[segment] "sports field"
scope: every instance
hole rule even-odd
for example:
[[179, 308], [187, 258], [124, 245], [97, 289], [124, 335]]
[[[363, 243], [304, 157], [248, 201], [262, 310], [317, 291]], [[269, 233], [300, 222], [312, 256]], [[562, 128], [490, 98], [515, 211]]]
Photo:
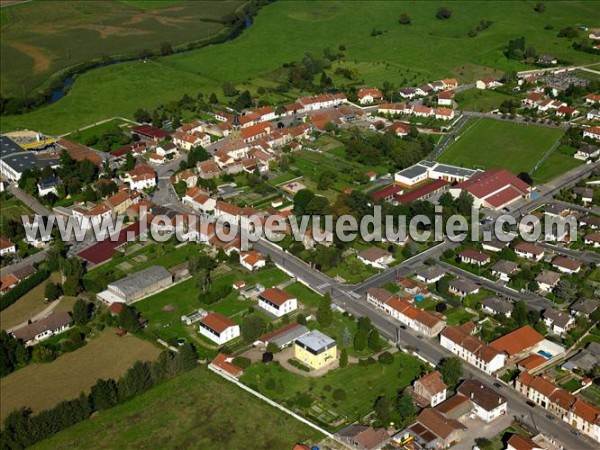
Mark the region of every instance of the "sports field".
[[25, 406], [31, 407], [34, 412], [49, 408], [61, 401], [77, 397], [82, 391], [87, 390], [101, 378], [118, 378], [137, 360], [154, 360], [160, 352], [158, 348], [148, 342], [132, 336], [118, 337], [115, 333], [115, 329], [108, 328], [98, 336], [76, 351], [64, 354], [50, 363], [31, 364], [0, 379], [0, 391], [2, 399], [0, 403], [0, 416], [3, 420], [12, 410]]
[[187, 448], [225, 450], [239, 450], [251, 448], [257, 450], [290, 449], [298, 442], [316, 444], [323, 437], [319, 433], [223, 379], [204, 368], [198, 368], [159, 385], [128, 402], [99, 413], [93, 418], [76, 425], [33, 447], [37, 449], [78, 448], [90, 448], [103, 449], [126, 448], [182, 449]]
[[159, 52], [161, 43], [167, 41], [173, 46], [212, 37], [225, 28], [218, 20], [234, 11], [244, 1], [209, 1], [195, 2], [173, 1], [61, 1], [52, 0], [41, 2], [28, 2], [1, 9], [1, 35], [0, 52], [3, 64], [1, 74], [2, 94], [7, 96], [20, 95], [38, 88], [54, 73], [76, 64], [109, 55], [114, 56], [134, 54], [143, 50]]
[[491, 119], [481, 119], [467, 124], [462, 136], [447, 148], [438, 159], [438, 161], [471, 168], [505, 168], [516, 174], [523, 171], [530, 172], [542, 157], [555, 143], [562, 136], [563, 131], [559, 129], [514, 123], [514, 122]]
[[[600, 22], [600, 13], [593, 2], [548, 2], [544, 14], [533, 12], [534, 2], [451, 2], [452, 19], [442, 21], [435, 18], [435, 12], [440, 5], [435, 2], [297, 2], [275, 2], [261, 9], [251, 27], [235, 40], [186, 53], [165, 57], [145, 64], [138, 62], [119, 64], [91, 71], [78, 78], [68, 96], [54, 104], [28, 114], [3, 118], [2, 130], [28, 127], [50, 133], [66, 132], [107, 117], [120, 116], [130, 117], [138, 107], [150, 108], [181, 97], [186, 93], [195, 97], [199, 91], [207, 95], [214, 91], [222, 98], [221, 87], [224, 81], [231, 80], [240, 88], [255, 92], [258, 86], [274, 87], [287, 80], [286, 72], [281, 69], [283, 63], [300, 60], [307, 51], [320, 55], [326, 46], [335, 51], [343, 44], [346, 49], [342, 65], [359, 67], [361, 83], [379, 85], [386, 80], [398, 85], [404, 82], [411, 84], [447, 76], [455, 76], [465, 82], [495, 70], [500, 72], [524, 69], [529, 67], [506, 59], [502, 52], [509, 39], [523, 35], [539, 53], [550, 53], [574, 63], [594, 62], [596, 56], [573, 50], [569, 40], [556, 37], [557, 30], [566, 24], [595, 23]], [[467, 35], [482, 19], [493, 21], [491, 27], [473, 38]], [[398, 25], [398, 16], [407, 11], [413, 20], [411, 26]], [[372, 38], [372, 28], [379, 29], [383, 33]], [[544, 29], [545, 25], [553, 26], [552, 30]], [[288, 97], [282, 96], [281, 101], [289, 101]]]

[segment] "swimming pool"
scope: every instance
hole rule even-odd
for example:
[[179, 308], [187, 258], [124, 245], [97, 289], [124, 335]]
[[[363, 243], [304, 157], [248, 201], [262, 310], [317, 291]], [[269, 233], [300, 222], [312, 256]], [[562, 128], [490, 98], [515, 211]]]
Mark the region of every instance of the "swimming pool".
[[425, 298], [422, 294], [418, 294], [414, 296], [414, 300], [417, 302], [420, 302], [424, 300]]
[[548, 359], [550, 359], [554, 356], [553, 355], [543, 350], [539, 350], [541, 351], [536, 352], [540, 355]]

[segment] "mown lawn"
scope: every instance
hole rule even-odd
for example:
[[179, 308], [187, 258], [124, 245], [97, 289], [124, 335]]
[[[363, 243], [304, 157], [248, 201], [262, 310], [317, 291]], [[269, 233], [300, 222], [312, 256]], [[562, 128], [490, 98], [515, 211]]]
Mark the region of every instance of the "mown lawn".
[[116, 448], [150, 448], [173, 449], [190, 448], [224, 450], [238, 450], [247, 449], [250, 442], [252, 448], [259, 450], [288, 449], [298, 442], [317, 443], [322, 437], [319, 433], [272, 407], [204, 368], [198, 368], [159, 385], [128, 402], [99, 413], [93, 418], [68, 429], [33, 447], [38, 449], [79, 448], [111, 449]]
[[[308, 393], [314, 401], [318, 401], [331, 408], [345, 415], [348, 420], [353, 421], [365, 415], [372, 410], [375, 401], [379, 396], [384, 395], [395, 397], [398, 391], [409, 385], [421, 372], [421, 364], [419, 360], [406, 354], [396, 353], [392, 365], [386, 365], [378, 363], [367, 366], [361, 366], [357, 364], [349, 364], [346, 368], [333, 370], [321, 377], [315, 378], [310, 378], [295, 374], [288, 371], [277, 364], [254, 364], [247, 369], [241, 379], [245, 384], [278, 401], [286, 401], [290, 406], [294, 405], [294, 396], [300, 393]], [[346, 394], [346, 399], [336, 401], [331, 397], [336, 389], [343, 389]], [[275, 379], [276, 390], [267, 389], [267, 379]]]
[[489, 169], [494, 168], [504, 168], [516, 174], [524, 171], [529, 173], [536, 164], [564, 133], [557, 129], [490, 119], [481, 119], [467, 125], [463, 135], [443, 152], [438, 161], [465, 167]]
[[[139, 61], [115, 65], [91, 71], [78, 78], [68, 96], [54, 104], [25, 115], [5, 117], [2, 124], [3, 130], [25, 127], [51, 133], [66, 132], [108, 117], [121, 116], [130, 117], [137, 108], [152, 108], [180, 98], [186, 93], [194, 97], [201, 91], [207, 97], [213, 91], [222, 98], [221, 85], [229, 80], [255, 95], [259, 86], [273, 87], [288, 79], [282, 64], [300, 60], [307, 51], [320, 55], [327, 46], [336, 53], [340, 45], [345, 46], [343, 66], [358, 66], [360, 83], [381, 85], [384, 81], [407, 85], [454, 75], [463, 82], [472, 81], [483, 74], [526, 69], [531, 67], [505, 58], [503, 51], [510, 38], [525, 36], [528, 43], [539, 53], [551, 53], [574, 64], [593, 62], [596, 55], [575, 51], [570, 40], [556, 37], [557, 30], [569, 24], [578, 24], [584, 17], [591, 23], [600, 21], [599, 13], [593, 2], [549, 2], [543, 14], [533, 12], [533, 2], [451, 2], [451, 20], [436, 20], [435, 15], [440, 5], [434, 2], [317, 2], [297, 1], [293, 2], [277, 2], [263, 8], [255, 18], [253, 25], [238, 38], [223, 44], [210, 46], [192, 52], [160, 58], [144, 64]], [[14, 63], [3, 65], [3, 87], [7, 78], [12, 84], [8, 91], [22, 93], [21, 77], [30, 77], [32, 62], [26, 55], [10, 46], [10, 40], [2, 39], [3, 59]], [[183, 33], [185, 41], [206, 36], [206, 27], [214, 23], [203, 22], [197, 27], [197, 20], [214, 10], [221, 14], [224, 8], [205, 7], [205, 2], [190, 2], [201, 9], [194, 14], [180, 10], [178, 19], [185, 22], [177, 31]], [[155, 51], [166, 33], [178, 27], [155, 27], [150, 35], [115, 33], [105, 40], [121, 48], [125, 38], [128, 50], [141, 41]], [[112, 53], [111, 48], [90, 46], [88, 41], [79, 39], [87, 34], [95, 38], [97, 31], [76, 29], [68, 32], [74, 45], [68, 47], [72, 62], [76, 62], [80, 52], [88, 56], [91, 47], [101, 54]], [[64, 9], [57, 8], [43, 15], [44, 24], [53, 21], [63, 26]], [[483, 19], [492, 21], [490, 28], [472, 38], [467, 35]], [[36, 36], [37, 46], [41, 40], [66, 42], [65, 36], [59, 33], [54, 36], [46, 32]], [[404, 11], [409, 12], [412, 22], [410, 26], [398, 25], [398, 17]], [[266, 96], [285, 102], [298, 93]], [[25, 19], [6, 20], [18, 31]], [[56, 59], [64, 61], [64, 45], [55, 50]], [[5, 71], [4, 66], [17, 66], [11, 74]], [[381, 31], [380, 35], [371, 37], [373, 27]], [[161, 9], [161, 15], [180, 6]], [[189, 24], [193, 24], [194, 36], [189, 33]], [[170, 37], [174, 44], [181, 34], [174, 37]], [[98, 17], [98, 13], [93, 11], [90, 17]], [[552, 25], [553, 29], [545, 30], [545, 25]], [[50, 53], [42, 48], [42, 56]]]

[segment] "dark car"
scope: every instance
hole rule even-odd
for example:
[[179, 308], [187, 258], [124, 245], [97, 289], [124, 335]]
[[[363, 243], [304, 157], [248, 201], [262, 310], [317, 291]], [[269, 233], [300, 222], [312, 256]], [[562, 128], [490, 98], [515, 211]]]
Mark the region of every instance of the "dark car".
[[535, 408], [536, 404], [533, 401], [529, 400], [527, 401], [526, 402], [526, 403], [529, 407], [534, 408]]
[[494, 385], [496, 388], [501, 389], [503, 387], [502, 384], [498, 383], [500, 382], [495, 382]]

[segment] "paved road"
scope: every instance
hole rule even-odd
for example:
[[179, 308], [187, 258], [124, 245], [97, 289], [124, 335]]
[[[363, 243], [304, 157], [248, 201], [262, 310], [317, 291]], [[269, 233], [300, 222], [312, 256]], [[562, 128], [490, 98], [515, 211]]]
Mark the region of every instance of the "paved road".
[[454, 140], [455, 136], [459, 134], [459, 133], [468, 122], [469, 117], [463, 115], [454, 125], [451, 131], [442, 137], [432, 152], [428, 155], [428, 159], [433, 161], [443, 153], [446, 149]]

